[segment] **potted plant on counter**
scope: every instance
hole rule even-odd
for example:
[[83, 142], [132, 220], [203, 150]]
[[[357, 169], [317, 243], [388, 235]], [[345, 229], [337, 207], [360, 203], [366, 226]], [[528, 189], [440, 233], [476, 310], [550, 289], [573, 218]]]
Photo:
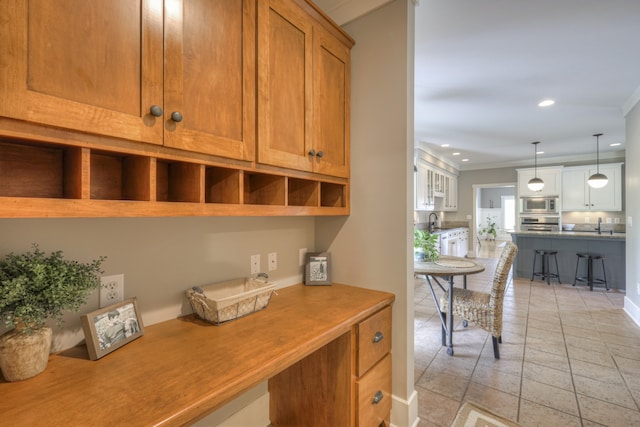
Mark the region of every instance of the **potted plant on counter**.
[[[482, 227], [482, 225], [478, 226], [480, 227], [479, 234], [482, 235], [486, 235], [485, 239], [488, 240], [495, 240], [497, 236], [497, 230], [496, 226], [495, 217], [491, 217], [487, 216], [487, 222], [486, 226]], [[494, 237], [489, 237], [492, 236]]]
[[425, 260], [436, 261], [439, 257], [439, 253], [437, 245], [439, 235], [430, 233], [426, 230], [421, 230], [416, 228], [414, 231], [414, 246], [415, 250], [414, 253], [415, 259], [422, 261]]
[[48, 256], [34, 244], [33, 251], [20, 254], [9, 253], [0, 263], [0, 315], [4, 328], [11, 329], [0, 337], [0, 367], [6, 381], [18, 381], [30, 378], [44, 371], [47, 365], [51, 345], [52, 329], [44, 326], [47, 318], [57, 319], [58, 326], [62, 326], [63, 310], [77, 310], [84, 304], [89, 293], [99, 286], [100, 267], [104, 257], [85, 264], [63, 258], [62, 251], [53, 252]]

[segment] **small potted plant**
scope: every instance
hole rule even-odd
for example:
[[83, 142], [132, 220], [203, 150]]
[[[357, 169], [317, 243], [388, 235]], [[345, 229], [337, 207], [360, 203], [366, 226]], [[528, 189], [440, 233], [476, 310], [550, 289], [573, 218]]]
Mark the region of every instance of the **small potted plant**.
[[0, 315], [4, 328], [11, 329], [0, 337], [0, 365], [4, 378], [8, 381], [18, 381], [32, 377], [42, 372], [46, 367], [51, 346], [52, 330], [44, 325], [48, 318], [56, 319], [60, 328], [62, 324], [63, 310], [77, 310], [84, 304], [89, 293], [99, 286], [100, 267], [104, 257], [85, 264], [63, 258], [62, 251], [53, 252], [48, 256], [34, 243], [33, 251], [20, 254], [9, 253], [0, 263]]
[[421, 230], [416, 228], [414, 231], [414, 249], [415, 247], [414, 255], [417, 260], [427, 260], [434, 261], [439, 258], [439, 252], [437, 247], [438, 239], [438, 235], [429, 233], [427, 230]]
[[[493, 218], [488, 216], [487, 218], [487, 222], [486, 226], [482, 227], [480, 224], [480, 229], [479, 231], [480, 235], [486, 235], [485, 239], [488, 240], [495, 240], [497, 236], [497, 230], [495, 221], [495, 217]], [[490, 235], [494, 237], [492, 239]]]

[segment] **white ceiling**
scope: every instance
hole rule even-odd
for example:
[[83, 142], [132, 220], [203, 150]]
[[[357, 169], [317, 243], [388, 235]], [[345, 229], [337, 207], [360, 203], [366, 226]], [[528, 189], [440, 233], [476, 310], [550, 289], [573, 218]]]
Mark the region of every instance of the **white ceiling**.
[[[604, 133], [600, 140], [601, 159], [623, 155], [625, 139], [624, 114], [640, 92], [640, 0], [420, 0], [416, 8], [415, 73], [415, 141], [463, 170], [495, 167], [532, 165], [534, 148], [530, 142], [539, 141], [538, 164], [572, 160], [595, 160], [596, 140], [592, 134]], [[317, 3], [331, 16], [336, 4], [362, 3], [362, 0], [321, 0]], [[543, 109], [536, 104], [546, 98], [553, 98], [557, 104]], [[618, 147], [609, 147], [610, 143], [623, 143]], [[461, 152], [460, 156], [451, 156], [454, 151]], [[445, 150], [441, 144], [451, 144]]]

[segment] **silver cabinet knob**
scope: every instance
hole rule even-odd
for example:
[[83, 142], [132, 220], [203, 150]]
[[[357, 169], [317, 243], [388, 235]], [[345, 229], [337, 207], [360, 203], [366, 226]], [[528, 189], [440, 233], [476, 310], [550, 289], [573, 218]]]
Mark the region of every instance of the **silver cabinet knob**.
[[161, 117], [163, 113], [163, 109], [160, 106], [156, 105], [152, 105], [150, 109], [150, 114], [155, 117]]
[[183, 117], [181, 113], [177, 111], [173, 111], [171, 115], [171, 119], [175, 122], [181, 122], [183, 119]]

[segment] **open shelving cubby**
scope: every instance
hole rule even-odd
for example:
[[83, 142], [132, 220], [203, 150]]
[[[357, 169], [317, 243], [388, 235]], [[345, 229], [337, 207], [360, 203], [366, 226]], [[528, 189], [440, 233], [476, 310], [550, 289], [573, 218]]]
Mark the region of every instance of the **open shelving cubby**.
[[305, 175], [294, 171], [263, 171], [230, 164], [226, 165], [218, 160], [192, 159], [186, 155], [167, 154], [105, 146], [74, 145], [63, 142], [42, 142], [18, 139], [0, 139], [0, 198], [4, 198], [0, 211], [1, 217], [101, 217], [120, 216], [299, 215], [348, 215], [348, 182]]

